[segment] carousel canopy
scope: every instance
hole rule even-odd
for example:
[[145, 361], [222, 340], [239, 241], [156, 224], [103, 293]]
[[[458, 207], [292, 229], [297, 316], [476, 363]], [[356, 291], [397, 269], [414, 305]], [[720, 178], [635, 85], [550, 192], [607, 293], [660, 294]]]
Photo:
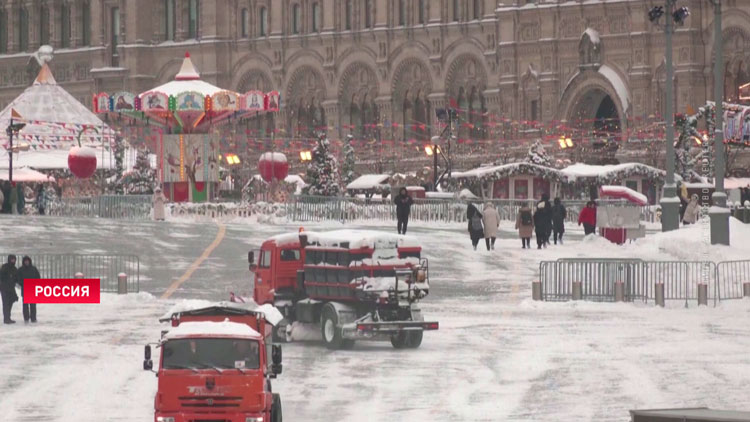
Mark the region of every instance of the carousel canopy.
[[[0, 114], [0, 128], [7, 128], [14, 110], [14, 122], [20, 121], [27, 124], [14, 139], [14, 144], [29, 144], [32, 149], [38, 149], [69, 148], [81, 133], [81, 142], [88, 144], [101, 144], [101, 137], [111, 135], [111, 130], [92, 112], [56, 83], [48, 64], [44, 62], [33, 84], [7, 106]], [[9, 139], [3, 129], [0, 133], [0, 144], [7, 148]]]
[[[204, 96], [211, 96], [219, 92], [224, 90], [200, 79], [200, 74], [193, 64], [189, 54], [187, 52], [181, 67], [174, 80], [150, 90], [150, 92], [158, 92], [166, 94], [168, 96], [176, 96], [184, 92], [196, 92]], [[139, 95], [142, 98], [146, 93]]]

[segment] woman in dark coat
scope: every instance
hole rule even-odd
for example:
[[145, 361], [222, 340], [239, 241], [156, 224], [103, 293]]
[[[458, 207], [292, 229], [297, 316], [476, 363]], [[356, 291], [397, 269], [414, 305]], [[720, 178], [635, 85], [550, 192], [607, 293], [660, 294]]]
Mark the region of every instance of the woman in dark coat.
[[537, 208], [533, 217], [538, 249], [542, 249], [543, 246], [546, 247], [548, 241], [549, 233], [551, 230], [551, 224], [550, 213], [545, 209], [546, 205], [544, 201], [542, 201], [537, 204]]
[[552, 224], [554, 245], [558, 243], [558, 239], [562, 245], [562, 240], [565, 229], [564, 230], [564, 225], [566, 214], [566, 210], [564, 206], [561, 202], [560, 198], [554, 198], [554, 204], [552, 207]]
[[484, 229], [482, 221], [483, 217], [481, 213], [473, 204], [469, 203], [467, 207], [467, 213], [468, 229], [474, 250], [476, 250], [479, 242], [484, 236]]

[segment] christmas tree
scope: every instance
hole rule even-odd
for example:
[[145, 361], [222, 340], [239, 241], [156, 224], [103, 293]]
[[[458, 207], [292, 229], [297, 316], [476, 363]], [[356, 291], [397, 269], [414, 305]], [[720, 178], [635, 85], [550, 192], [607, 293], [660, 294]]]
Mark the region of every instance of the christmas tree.
[[302, 192], [310, 195], [335, 196], [339, 196], [341, 189], [338, 180], [339, 178], [338, 165], [336, 160], [330, 150], [330, 142], [324, 134], [320, 134], [317, 145], [312, 152], [312, 159], [308, 167], [306, 175], [308, 184]]
[[552, 162], [545, 150], [540, 140], [536, 140], [529, 148], [527, 156], [524, 161], [530, 163], [542, 166], [550, 167], [552, 166]]
[[124, 171], [123, 164], [124, 152], [125, 148], [124, 143], [122, 137], [116, 136], [114, 144], [115, 170], [114, 181], [112, 184], [111, 189], [114, 193], [120, 195], [124, 194], [123, 175]]
[[130, 194], [152, 194], [155, 181], [155, 172], [150, 163], [149, 152], [147, 148], [140, 148], [137, 153], [136, 162], [132, 170], [124, 174], [122, 181], [125, 187], [126, 192]]
[[353, 136], [348, 134], [343, 149], [344, 157], [344, 161], [342, 167], [342, 182], [345, 186], [355, 179], [355, 174], [354, 170], [355, 162], [355, 157], [353, 145], [352, 146]]

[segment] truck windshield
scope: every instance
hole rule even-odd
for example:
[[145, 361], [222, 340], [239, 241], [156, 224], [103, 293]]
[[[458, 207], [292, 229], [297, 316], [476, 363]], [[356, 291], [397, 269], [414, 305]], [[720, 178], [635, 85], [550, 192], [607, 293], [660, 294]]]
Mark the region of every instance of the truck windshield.
[[258, 341], [252, 340], [224, 339], [215, 339], [201, 338], [199, 339], [178, 339], [168, 340], [163, 346], [163, 369], [213, 369], [217, 370], [228, 369], [259, 369], [259, 346]]

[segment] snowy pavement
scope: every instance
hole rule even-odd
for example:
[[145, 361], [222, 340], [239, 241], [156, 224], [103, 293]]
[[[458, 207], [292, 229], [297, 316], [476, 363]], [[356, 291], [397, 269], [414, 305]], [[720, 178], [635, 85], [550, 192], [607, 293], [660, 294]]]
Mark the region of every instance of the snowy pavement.
[[[494, 252], [472, 250], [463, 226], [421, 226], [417, 224], [409, 231], [420, 238], [430, 263], [431, 293], [421, 304], [426, 318], [440, 321], [440, 331], [427, 333], [420, 350], [395, 350], [387, 343], [358, 343], [352, 351], [330, 351], [317, 342], [284, 344], [284, 372], [274, 383], [274, 391], [281, 393], [285, 420], [368, 421], [627, 421], [629, 408], [700, 406], [750, 410], [747, 388], [750, 366], [750, 300], [723, 302], [716, 308], [683, 308], [681, 302], [662, 309], [640, 304], [540, 303], [531, 301], [530, 283], [535, 277], [540, 259], [579, 256], [636, 256], [657, 259], [695, 258], [706, 254], [713, 260], [749, 255], [746, 247], [705, 247], [700, 226], [671, 236], [659, 235], [620, 248], [597, 239], [581, 239], [580, 232], [571, 229], [566, 244], [542, 250], [523, 250], [511, 226], [504, 225]], [[164, 223], [39, 218], [3, 217], [0, 221], [6, 228], [0, 252], [45, 252], [136, 253], [142, 258], [142, 294], [122, 296], [105, 294], [100, 305], [39, 305], [39, 324], [0, 327], [0, 421], [152, 421], [156, 378], [141, 369], [143, 345], [158, 339], [161, 327], [157, 320], [172, 304], [185, 298], [226, 299], [229, 291], [249, 293], [246, 253], [272, 234], [296, 230], [301, 224], [226, 224], [226, 234], [214, 251], [169, 299], [158, 299], [170, 284], [180, 277], [215, 239], [219, 228], [213, 223], [170, 222]], [[748, 229], [733, 226], [733, 236], [748, 238]], [[304, 225], [312, 230], [340, 225]], [[21, 320], [19, 304], [13, 309], [15, 320]]]

